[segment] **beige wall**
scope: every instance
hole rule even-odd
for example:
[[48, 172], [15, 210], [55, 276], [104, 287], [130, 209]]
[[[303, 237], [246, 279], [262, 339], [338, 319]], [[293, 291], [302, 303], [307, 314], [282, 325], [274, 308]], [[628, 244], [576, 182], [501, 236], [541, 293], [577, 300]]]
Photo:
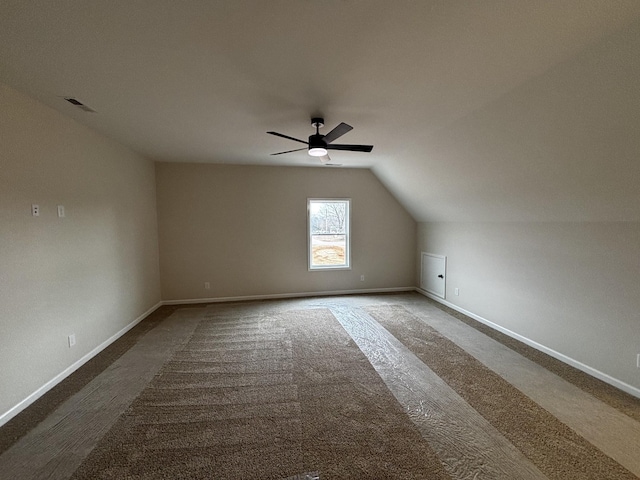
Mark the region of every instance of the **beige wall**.
[[[416, 225], [414, 221], [368, 169], [273, 167], [156, 163], [162, 291], [164, 300], [177, 300], [334, 291], [411, 287], [415, 285], [414, 257]], [[347, 197], [352, 198], [352, 269], [345, 271], [307, 271], [306, 211], [308, 198]], [[204, 290], [204, 282], [211, 282], [211, 290]], [[365, 275], [365, 282], [360, 281], [360, 275]]]
[[[418, 251], [447, 255], [447, 301], [640, 390], [640, 370], [636, 366], [636, 357], [640, 350], [640, 222], [564, 223], [557, 222], [515, 223], [425, 223], [419, 225]], [[459, 296], [454, 295], [454, 288], [459, 288]]]
[[[447, 127], [425, 142], [429, 147], [427, 158], [435, 167], [429, 172], [438, 182], [437, 189], [423, 188], [425, 209], [430, 215], [419, 227], [418, 251], [448, 255], [447, 301], [640, 390], [640, 369], [635, 366], [640, 347], [640, 108], [640, 30], [637, 23], [590, 47]], [[422, 179], [425, 175], [417, 170], [415, 178]], [[458, 286], [461, 295], [452, 295]]]
[[[95, 348], [125, 327], [160, 301], [154, 167], [152, 163], [28, 97], [0, 84], [0, 417]], [[67, 336], [74, 332], [77, 338], [77, 346], [69, 349]], [[57, 204], [65, 205], [66, 218], [57, 218]], [[32, 203], [40, 204], [40, 217], [31, 216]]]

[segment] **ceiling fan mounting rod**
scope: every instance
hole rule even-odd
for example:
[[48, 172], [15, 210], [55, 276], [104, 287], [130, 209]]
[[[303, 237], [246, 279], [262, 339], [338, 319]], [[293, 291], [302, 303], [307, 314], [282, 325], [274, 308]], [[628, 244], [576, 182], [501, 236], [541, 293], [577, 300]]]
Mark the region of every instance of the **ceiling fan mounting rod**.
[[320, 117], [315, 117], [311, 119], [311, 122], [312, 126], [316, 128], [316, 132], [318, 133], [318, 129], [323, 127], [324, 125], [324, 119]]

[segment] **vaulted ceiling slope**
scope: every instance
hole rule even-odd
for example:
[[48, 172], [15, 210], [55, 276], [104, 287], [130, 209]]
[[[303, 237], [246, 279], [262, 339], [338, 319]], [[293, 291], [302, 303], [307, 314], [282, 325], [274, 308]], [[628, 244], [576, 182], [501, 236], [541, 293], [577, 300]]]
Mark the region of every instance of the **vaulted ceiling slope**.
[[[268, 154], [296, 147], [292, 142], [264, 133], [270, 129], [303, 139], [313, 132], [308, 120], [315, 113], [326, 118], [326, 131], [342, 121], [356, 127], [340, 141], [375, 145], [372, 154], [335, 151], [332, 158], [346, 167], [371, 168], [418, 221], [437, 220], [476, 221], [567, 221], [640, 220], [638, 190], [640, 175], [640, 3], [636, 0], [490, 0], [481, 2], [384, 0], [233, 0], [212, 2], [160, 0], [149, 1], [3, 0], [0, 4], [0, 80], [155, 160], [268, 165], [317, 165], [304, 151], [275, 157]], [[98, 113], [87, 113], [65, 102], [64, 96], [73, 96]]]

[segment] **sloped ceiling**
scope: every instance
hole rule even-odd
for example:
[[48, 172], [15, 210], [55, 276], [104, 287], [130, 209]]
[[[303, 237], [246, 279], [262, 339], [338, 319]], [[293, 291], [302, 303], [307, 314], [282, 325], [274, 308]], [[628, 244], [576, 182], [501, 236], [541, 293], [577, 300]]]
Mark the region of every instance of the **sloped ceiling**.
[[[640, 3], [636, 0], [575, 0], [433, 1], [343, 0], [111, 1], [5, 0], [0, 3], [0, 80], [151, 158], [160, 161], [319, 166], [304, 151], [275, 157], [268, 154], [298, 147], [295, 143], [265, 134], [270, 129], [303, 139], [313, 132], [308, 119], [316, 113], [326, 117], [325, 133], [342, 120], [356, 127], [339, 142], [375, 144], [373, 153], [332, 152], [333, 161], [346, 167], [371, 168], [417, 220], [492, 221], [563, 221], [640, 220], [640, 140]], [[86, 113], [63, 101], [65, 96], [75, 96], [98, 113]]]

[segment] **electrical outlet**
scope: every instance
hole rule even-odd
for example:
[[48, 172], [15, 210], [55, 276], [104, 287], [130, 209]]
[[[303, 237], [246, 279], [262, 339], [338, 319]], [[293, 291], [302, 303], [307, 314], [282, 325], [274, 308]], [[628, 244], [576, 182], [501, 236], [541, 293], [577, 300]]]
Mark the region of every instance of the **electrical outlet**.
[[63, 205], [58, 205], [57, 207], [58, 217], [61, 218], [65, 217], [65, 209]]
[[69, 348], [70, 348], [76, 345], [76, 339], [75, 334], [72, 334], [68, 336], [68, 340]]
[[210, 282], [204, 282], [204, 288], [208, 290], [209, 288], [210, 290]]
[[360, 276], [360, 281], [365, 281], [365, 276], [363, 275]]
[[640, 368], [640, 353], [638, 353], [637, 356], [637, 368]]
[[455, 295], [458, 296], [459, 294], [459, 288], [455, 288], [454, 291]]
[[35, 204], [32, 204], [31, 208], [32, 216], [36, 217], [39, 216], [40, 212], [39, 205]]

